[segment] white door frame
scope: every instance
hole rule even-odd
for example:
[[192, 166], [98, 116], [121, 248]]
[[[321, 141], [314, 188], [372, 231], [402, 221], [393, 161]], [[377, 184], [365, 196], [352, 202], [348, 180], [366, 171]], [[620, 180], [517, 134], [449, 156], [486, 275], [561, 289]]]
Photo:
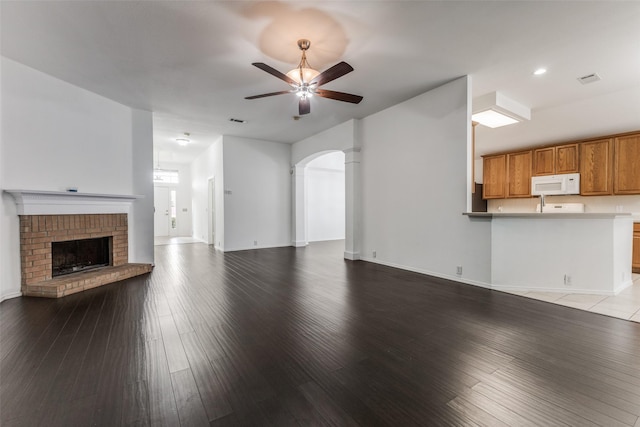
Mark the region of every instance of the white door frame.
[[207, 244], [215, 246], [215, 178], [208, 178], [208, 208], [207, 210], [208, 214], [208, 227]]
[[[159, 237], [168, 237], [170, 233], [169, 216], [169, 189], [165, 186], [154, 186], [154, 236]], [[166, 191], [166, 200], [164, 195]], [[165, 213], [161, 211], [165, 209]]]

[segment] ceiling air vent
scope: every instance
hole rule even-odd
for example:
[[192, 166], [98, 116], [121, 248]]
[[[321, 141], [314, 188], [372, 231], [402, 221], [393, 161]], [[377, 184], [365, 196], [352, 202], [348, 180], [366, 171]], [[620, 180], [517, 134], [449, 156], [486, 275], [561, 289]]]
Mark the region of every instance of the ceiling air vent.
[[239, 119], [235, 118], [231, 118], [229, 119], [231, 122], [238, 123], [246, 123], [246, 120]]
[[582, 85], [587, 84], [595, 82], [601, 80], [600, 76], [596, 73], [592, 73], [581, 77], [576, 78]]

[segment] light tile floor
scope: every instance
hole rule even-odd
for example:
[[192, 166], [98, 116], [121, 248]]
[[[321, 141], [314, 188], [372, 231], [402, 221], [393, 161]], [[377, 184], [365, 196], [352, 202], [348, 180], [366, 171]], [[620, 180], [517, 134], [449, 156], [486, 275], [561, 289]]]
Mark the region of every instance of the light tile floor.
[[557, 304], [628, 320], [634, 321], [640, 323], [640, 274], [633, 274], [632, 277], [634, 284], [621, 292], [615, 296], [610, 296], [570, 293], [564, 293], [527, 291], [514, 291], [510, 293]]

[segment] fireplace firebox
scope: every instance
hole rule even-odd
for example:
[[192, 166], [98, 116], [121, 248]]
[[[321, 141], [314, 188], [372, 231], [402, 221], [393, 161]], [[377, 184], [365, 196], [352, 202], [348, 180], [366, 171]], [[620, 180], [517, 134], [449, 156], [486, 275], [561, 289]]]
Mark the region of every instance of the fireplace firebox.
[[52, 277], [55, 277], [78, 272], [90, 270], [106, 266], [112, 265], [112, 237], [106, 237], [66, 241], [52, 242]]

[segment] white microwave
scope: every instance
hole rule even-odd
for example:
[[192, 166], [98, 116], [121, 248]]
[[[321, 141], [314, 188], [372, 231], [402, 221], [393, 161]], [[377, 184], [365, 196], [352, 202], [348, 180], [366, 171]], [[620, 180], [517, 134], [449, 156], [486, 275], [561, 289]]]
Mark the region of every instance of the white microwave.
[[571, 174], [566, 174], [542, 176], [531, 177], [531, 195], [559, 195], [580, 194], [580, 173], [573, 173]]

